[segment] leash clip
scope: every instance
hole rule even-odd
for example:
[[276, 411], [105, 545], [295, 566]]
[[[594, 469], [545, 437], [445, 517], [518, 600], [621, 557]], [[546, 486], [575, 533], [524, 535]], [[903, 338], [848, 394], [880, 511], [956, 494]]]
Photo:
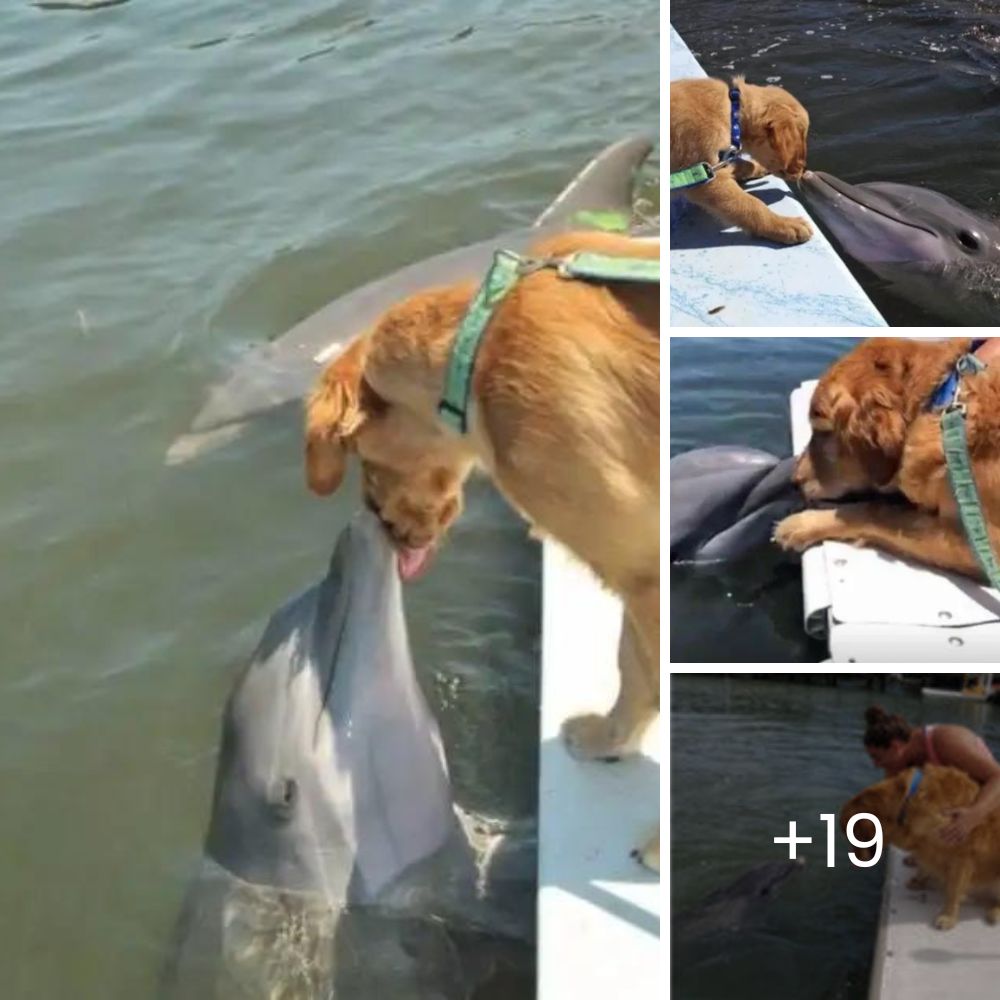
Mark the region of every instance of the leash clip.
[[[551, 261], [545, 258], [518, 257], [516, 271], [518, 277], [523, 277], [552, 266]], [[517, 256], [512, 254], [511, 256]]]

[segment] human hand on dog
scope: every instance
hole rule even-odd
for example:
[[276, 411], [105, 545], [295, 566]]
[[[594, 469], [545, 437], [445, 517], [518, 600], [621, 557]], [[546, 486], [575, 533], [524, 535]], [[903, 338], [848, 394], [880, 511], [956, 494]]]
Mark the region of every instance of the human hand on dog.
[[979, 820], [974, 810], [970, 808], [958, 808], [946, 811], [942, 814], [950, 820], [949, 824], [940, 831], [940, 837], [947, 843], [953, 845], [961, 843], [978, 824]]

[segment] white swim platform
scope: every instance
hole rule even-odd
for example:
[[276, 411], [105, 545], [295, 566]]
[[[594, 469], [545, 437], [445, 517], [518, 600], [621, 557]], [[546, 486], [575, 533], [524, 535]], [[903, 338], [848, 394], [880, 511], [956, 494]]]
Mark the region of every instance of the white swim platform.
[[[832, 661], [866, 663], [993, 663], [1000, 661], [1000, 593], [965, 577], [925, 567], [874, 549], [827, 541], [804, 552], [802, 562], [805, 629], [809, 634], [827, 641]], [[793, 392], [790, 399], [793, 446], [796, 455], [804, 449], [811, 435], [807, 411], [817, 381], [805, 382]], [[1000, 956], [1000, 934], [996, 941]]]
[[[670, 294], [672, 327], [712, 326], [727, 327], [849, 326], [884, 327], [886, 323], [817, 225], [811, 240], [796, 246], [785, 246], [749, 236], [735, 227], [726, 227], [698, 208], [685, 202], [675, 225], [675, 205], [672, 197], [670, 241]], [[775, 213], [786, 216], [809, 216], [807, 211], [781, 179], [771, 176], [751, 182], [749, 189], [762, 198]], [[707, 75], [672, 26], [670, 34], [670, 75], [673, 80]]]
[[915, 871], [903, 865], [904, 852], [892, 846], [887, 861], [879, 928], [869, 991], [869, 1000], [983, 1000], [997, 995], [1000, 981], [1000, 927], [986, 923], [984, 905], [973, 896], [963, 903], [958, 925], [950, 931], [937, 930], [932, 923], [944, 903], [942, 889], [908, 890], [905, 884]]
[[581, 762], [569, 756], [559, 735], [565, 717], [587, 711], [605, 712], [613, 703], [617, 690], [617, 650], [622, 604], [600, 588], [593, 576], [556, 545], [545, 543], [543, 561], [542, 690], [539, 816], [538, 958], [538, 1000], [662, 1000], [666, 993], [659, 962], [660, 881], [628, 856], [631, 849], [651, 833], [659, 815], [659, 756], [658, 722], [647, 732], [642, 755], [615, 763]]

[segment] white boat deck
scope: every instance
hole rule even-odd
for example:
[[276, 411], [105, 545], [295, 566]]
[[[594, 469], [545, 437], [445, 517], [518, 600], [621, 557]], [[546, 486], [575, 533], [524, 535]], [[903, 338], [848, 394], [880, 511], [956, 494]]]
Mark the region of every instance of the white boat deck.
[[[1000, 661], [1000, 593], [967, 578], [896, 558], [878, 550], [828, 541], [805, 552], [802, 561], [805, 624], [806, 632], [827, 640], [832, 661], [866, 663], [995, 663]], [[810, 435], [808, 408], [816, 381], [804, 382], [791, 396], [792, 445], [796, 454], [804, 450]]]
[[985, 906], [973, 897], [962, 905], [959, 922], [951, 931], [940, 931], [932, 924], [944, 901], [941, 889], [909, 890], [905, 885], [915, 870], [903, 865], [904, 852], [890, 847], [889, 852], [878, 935], [868, 1000], [984, 1000], [997, 995], [1000, 978], [1000, 926], [989, 925], [985, 919]]
[[[726, 227], [679, 196], [671, 197], [670, 264], [671, 327], [883, 326], [887, 325], [817, 225], [810, 241], [796, 246], [784, 246], [747, 235], [734, 226]], [[805, 208], [782, 180], [771, 176], [751, 182], [749, 189], [779, 215], [809, 217]], [[670, 74], [672, 80], [706, 75], [677, 32], [670, 27]]]
[[651, 833], [659, 817], [659, 784], [658, 723], [647, 734], [643, 755], [616, 763], [582, 762], [569, 756], [559, 736], [564, 718], [585, 711], [607, 711], [617, 692], [617, 647], [621, 614], [621, 603], [600, 588], [592, 576], [555, 544], [545, 543], [543, 561], [542, 695], [539, 821], [538, 960], [538, 1000], [620, 1000], [661, 1000], [666, 994], [660, 966], [660, 884], [658, 878], [642, 869], [628, 853]]

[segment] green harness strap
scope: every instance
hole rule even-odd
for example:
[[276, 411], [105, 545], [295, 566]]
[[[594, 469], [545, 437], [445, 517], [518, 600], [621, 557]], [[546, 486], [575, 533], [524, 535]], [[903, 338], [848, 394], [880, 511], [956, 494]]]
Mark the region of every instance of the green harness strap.
[[659, 260], [610, 256], [595, 253], [579, 252], [564, 258], [530, 259], [505, 250], [495, 252], [493, 262], [483, 282], [470, 303], [457, 331], [446, 371], [442, 395], [438, 405], [438, 414], [447, 425], [460, 434], [468, 433], [468, 408], [476, 355], [495, 308], [511, 290], [521, 276], [545, 268], [554, 268], [563, 278], [593, 281], [619, 281], [653, 283], [659, 282]]
[[648, 259], [603, 255], [595, 253], [577, 252], [556, 265], [558, 272], [563, 277], [601, 282], [614, 281], [649, 283], [658, 283], [660, 279], [660, 258]]
[[674, 191], [700, 185], [713, 179], [715, 175], [711, 165], [704, 161], [678, 171], [670, 173], [670, 191]]
[[509, 251], [495, 251], [492, 265], [466, 312], [457, 331], [445, 377], [444, 389], [438, 405], [439, 416], [450, 426], [461, 434], [468, 433], [468, 404], [476, 355], [484, 333], [495, 307], [516, 283], [522, 271], [524, 261], [519, 255]]
[[[942, 443], [947, 465], [950, 484], [957, 503], [960, 517], [968, 542], [991, 586], [1000, 590], [1000, 565], [993, 550], [969, 456], [965, 422], [967, 408], [957, 399], [947, 406], [941, 417]], [[987, 367], [973, 355], [968, 354], [959, 359], [956, 367], [959, 375], [973, 374]]]

